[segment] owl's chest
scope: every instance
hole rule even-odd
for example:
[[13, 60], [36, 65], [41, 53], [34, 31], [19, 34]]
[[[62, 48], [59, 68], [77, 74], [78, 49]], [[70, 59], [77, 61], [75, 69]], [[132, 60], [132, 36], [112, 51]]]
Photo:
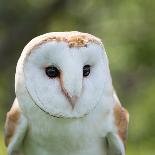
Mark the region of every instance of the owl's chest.
[[[68, 155], [73, 153], [78, 155], [86, 154], [84, 155], [99, 154], [103, 153], [104, 146], [103, 142], [103, 139], [101, 139], [101, 128], [99, 124], [100, 123], [95, 123], [96, 121], [95, 119], [93, 123], [93, 121], [89, 119], [85, 119], [81, 118], [77, 119], [61, 119], [57, 118], [51, 119], [41, 117], [43, 118], [41, 118], [37, 120], [34, 119], [30, 120], [29, 130], [25, 141], [25, 151], [32, 154], [37, 155], [43, 154], [48, 155], [49, 155], [51, 151], [55, 155], [59, 154], [60, 155]], [[102, 133], [103, 135], [103, 130]]]

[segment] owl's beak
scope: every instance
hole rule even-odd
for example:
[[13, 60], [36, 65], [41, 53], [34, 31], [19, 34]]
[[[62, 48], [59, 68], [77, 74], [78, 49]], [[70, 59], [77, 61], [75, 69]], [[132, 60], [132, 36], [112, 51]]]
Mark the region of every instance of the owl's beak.
[[[82, 83], [79, 81], [83, 81], [78, 79], [74, 78], [76, 79], [71, 79], [71, 78], [69, 79], [68, 77], [64, 76], [65, 77], [60, 77], [60, 82], [62, 91], [65, 97], [66, 97], [70, 104], [72, 108], [73, 109], [74, 109], [78, 99], [81, 94], [82, 87]], [[65, 80], [68, 79], [70, 80]]]
[[74, 109], [76, 102], [78, 98], [77, 96], [68, 96], [70, 95], [66, 96], [68, 99], [71, 105], [72, 109]]
[[62, 90], [64, 94], [68, 100], [72, 108], [73, 109], [74, 109], [76, 102], [78, 98], [77, 96], [72, 96], [67, 92], [69, 91], [65, 91], [67, 90], [62, 86]]

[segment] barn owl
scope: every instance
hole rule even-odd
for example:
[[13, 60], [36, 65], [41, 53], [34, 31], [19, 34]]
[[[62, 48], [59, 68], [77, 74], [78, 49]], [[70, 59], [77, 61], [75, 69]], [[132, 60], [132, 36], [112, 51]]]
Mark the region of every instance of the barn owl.
[[8, 155], [125, 155], [125, 144], [127, 132], [129, 115], [127, 111], [121, 105], [112, 85], [111, 77], [108, 64], [108, 59], [103, 45], [100, 39], [90, 34], [78, 32], [52, 32], [37, 37], [33, 39], [25, 46], [17, 64], [15, 78], [15, 89], [16, 97], [11, 109], [7, 114], [5, 129], [5, 142], [7, 147]]

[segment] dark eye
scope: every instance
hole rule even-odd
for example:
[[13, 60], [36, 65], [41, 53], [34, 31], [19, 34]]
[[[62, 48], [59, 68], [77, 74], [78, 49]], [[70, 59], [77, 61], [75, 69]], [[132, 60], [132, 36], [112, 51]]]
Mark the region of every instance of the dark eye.
[[58, 77], [60, 73], [58, 69], [57, 68], [53, 66], [48, 66], [50, 67], [46, 67], [45, 70], [46, 74], [48, 77], [53, 78]]
[[89, 75], [90, 73], [90, 65], [85, 65], [83, 68], [83, 76], [85, 77]]

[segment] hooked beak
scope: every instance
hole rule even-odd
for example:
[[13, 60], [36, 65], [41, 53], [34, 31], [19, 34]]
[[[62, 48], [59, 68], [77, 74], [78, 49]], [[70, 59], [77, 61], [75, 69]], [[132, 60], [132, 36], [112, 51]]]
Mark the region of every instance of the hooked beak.
[[[65, 97], [66, 97], [70, 104], [72, 108], [73, 109], [74, 109], [76, 104], [77, 100], [81, 93], [81, 89], [82, 85], [81, 87], [80, 84], [76, 81], [78, 80], [74, 80], [75, 83], [71, 83], [73, 86], [74, 84], [74, 90], [73, 91], [69, 91], [72, 90], [68, 88], [63, 81], [62, 77], [60, 77], [60, 79], [61, 89]], [[74, 91], [75, 90], [77, 91]]]
[[78, 98], [77, 96], [66, 96], [68, 99], [71, 105], [72, 109], [74, 109], [76, 102]]
[[74, 109], [76, 102], [78, 98], [77, 96], [72, 96], [68, 93], [64, 87], [62, 87], [62, 91], [68, 100], [72, 108], [73, 109]]

